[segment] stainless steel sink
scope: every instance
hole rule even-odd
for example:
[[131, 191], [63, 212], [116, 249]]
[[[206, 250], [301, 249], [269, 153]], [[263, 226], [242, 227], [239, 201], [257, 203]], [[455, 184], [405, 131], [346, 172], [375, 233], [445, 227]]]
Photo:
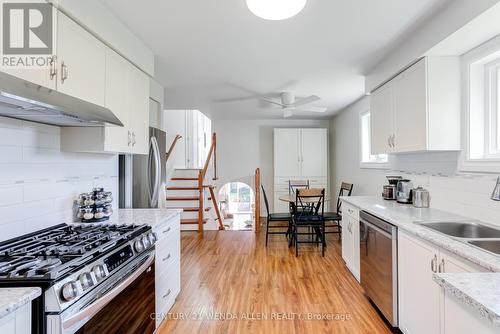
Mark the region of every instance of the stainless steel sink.
[[467, 242], [470, 243], [470, 244], [480, 248], [487, 251], [491, 252], [495, 254], [500, 255], [500, 240], [473, 240]]
[[500, 229], [490, 228], [492, 227], [471, 222], [436, 222], [432, 223], [424, 223], [421, 225], [450, 236], [460, 238], [475, 239], [496, 238], [500, 238]]

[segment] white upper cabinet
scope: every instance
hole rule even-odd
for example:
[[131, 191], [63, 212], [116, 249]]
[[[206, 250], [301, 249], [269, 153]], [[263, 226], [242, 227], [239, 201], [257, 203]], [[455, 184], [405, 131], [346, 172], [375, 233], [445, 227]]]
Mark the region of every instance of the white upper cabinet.
[[57, 86], [58, 91], [62, 92], [67, 94], [98, 105], [105, 106], [105, 77], [106, 55], [106, 46], [75, 22], [59, 11], [58, 16], [57, 59], [59, 80]]
[[301, 176], [300, 136], [300, 129], [274, 129], [274, 166], [275, 176]]
[[327, 175], [327, 165], [326, 161], [327, 149], [327, 129], [301, 129], [301, 149], [302, 175], [307, 176], [315, 176], [319, 177]]
[[421, 60], [375, 91], [371, 98], [371, 110], [372, 154], [395, 153], [440, 150], [460, 150], [460, 63], [458, 57], [426, 57]]
[[149, 77], [141, 71], [133, 66], [130, 66], [129, 75], [129, 89], [128, 91], [130, 108], [129, 113], [130, 124], [129, 125], [131, 133], [131, 153], [140, 154], [147, 154], [149, 146]]

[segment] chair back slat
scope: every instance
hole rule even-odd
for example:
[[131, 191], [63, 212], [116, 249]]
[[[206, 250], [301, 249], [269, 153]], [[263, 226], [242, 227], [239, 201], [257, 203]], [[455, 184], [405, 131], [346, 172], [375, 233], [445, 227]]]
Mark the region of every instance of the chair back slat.
[[300, 208], [302, 210], [295, 212], [299, 219], [306, 215], [313, 216], [323, 216], [324, 212], [324, 199], [325, 189], [314, 188], [310, 189], [297, 189], [296, 196], [296, 208]]
[[289, 195], [295, 195], [297, 189], [309, 189], [310, 185], [309, 184], [309, 180], [290, 180], [288, 181], [289, 185]]
[[344, 182], [342, 182], [341, 185], [337, 201], [337, 213], [340, 214], [342, 213], [342, 207], [341, 209], [342, 204], [341, 197], [344, 196], [351, 196], [353, 188], [353, 184]]
[[263, 194], [265, 205], [268, 216], [270, 215], [270, 212], [269, 205], [266, 193], [264, 188], [262, 184], [261, 187]]

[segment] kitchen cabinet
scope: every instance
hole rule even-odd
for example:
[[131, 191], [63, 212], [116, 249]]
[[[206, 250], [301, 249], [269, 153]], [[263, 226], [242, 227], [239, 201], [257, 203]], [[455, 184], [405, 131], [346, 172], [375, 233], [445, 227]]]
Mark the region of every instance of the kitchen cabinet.
[[485, 269], [453, 255], [425, 241], [399, 230], [398, 235], [398, 261], [399, 327], [406, 334], [420, 333], [433, 334], [441, 334], [444, 297], [441, 288], [433, 279], [433, 272], [472, 272], [485, 271]]
[[62, 151], [101, 153], [117, 153], [148, 154], [149, 144], [149, 78], [132, 64], [110, 49], [106, 49], [106, 65], [105, 106], [111, 110], [121, 121], [125, 125], [121, 127], [111, 126], [94, 128], [70, 127], [61, 129], [61, 147]]
[[344, 202], [343, 204], [342, 223], [342, 255], [347, 267], [358, 281], [360, 281], [360, 244], [359, 225], [360, 227], [359, 218], [359, 210], [356, 208]]
[[[289, 194], [288, 184], [289, 180], [308, 180], [311, 188], [325, 188], [325, 193], [328, 194], [328, 136], [327, 129], [321, 128], [274, 128], [274, 212], [287, 212], [288, 208], [287, 203], [282, 203], [278, 197]], [[325, 202], [325, 209], [328, 210], [329, 202]]]
[[62, 13], [58, 11], [57, 40], [57, 51], [58, 77], [57, 90], [64, 93], [101, 106], [105, 106], [105, 82], [106, 46], [87, 31], [71, 19]]
[[180, 213], [176, 213], [173, 217], [153, 228], [154, 233], [158, 236], [155, 248], [155, 294], [156, 296], [155, 309], [158, 316], [156, 320], [156, 327], [158, 328], [162, 320], [161, 315], [167, 314], [174, 303], [181, 289], [180, 282]]
[[0, 333], [21, 334], [27, 334], [31, 333], [31, 321], [32, 323], [31, 314], [31, 303], [28, 303], [11, 313], [4, 317], [0, 319]]
[[371, 126], [372, 154], [397, 153], [423, 151], [433, 151], [460, 150], [460, 62], [458, 57], [427, 57], [422, 59], [371, 94]]

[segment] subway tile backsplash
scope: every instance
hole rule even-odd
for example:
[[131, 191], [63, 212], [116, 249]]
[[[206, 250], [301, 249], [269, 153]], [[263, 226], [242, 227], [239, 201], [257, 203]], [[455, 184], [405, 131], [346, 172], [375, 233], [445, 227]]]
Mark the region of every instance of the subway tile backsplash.
[[53, 225], [73, 221], [74, 217], [73, 203], [79, 193], [89, 191], [96, 186], [101, 186], [113, 192], [115, 201], [113, 205], [117, 208], [118, 186], [118, 155], [113, 155], [60, 152], [60, 128], [51, 126], [0, 117], [0, 241]]

